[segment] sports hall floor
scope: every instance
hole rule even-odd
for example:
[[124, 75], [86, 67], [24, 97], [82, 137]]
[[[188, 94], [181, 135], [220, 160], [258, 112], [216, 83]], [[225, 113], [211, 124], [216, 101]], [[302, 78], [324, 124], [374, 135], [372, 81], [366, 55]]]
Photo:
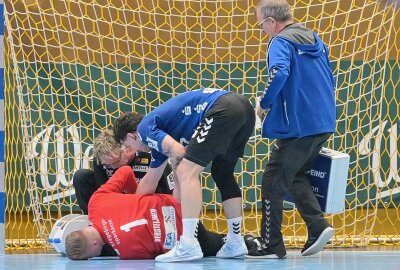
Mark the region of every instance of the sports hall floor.
[[314, 256], [304, 257], [300, 256], [300, 250], [294, 249], [289, 250], [287, 258], [283, 260], [271, 259], [259, 259], [255, 260], [243, 259], [225, 259], [207, 258], [191, 262], [171, 263], [157, 263], [153, 260], [136, 260], [125, 261], [112, 258], [96, 258], [85, 261], [72, 261], [57, 254], [12, 254], [0, 255], [0, 270], [34, 270], [38, 269], [55, 270], [73, 270], [77, 269], [94, 270], [106, 270], [111, 269], [116, 270], [149, 270], [153, 269], [164, 270], [214, 270], [218, 269], [237, 270], [288, 270], [292, 269], [309, 270], [328, 270], [332, 269], [349, 270], [400, 270], [400, 246], [396, 247], [351, 248], [327, 249]]

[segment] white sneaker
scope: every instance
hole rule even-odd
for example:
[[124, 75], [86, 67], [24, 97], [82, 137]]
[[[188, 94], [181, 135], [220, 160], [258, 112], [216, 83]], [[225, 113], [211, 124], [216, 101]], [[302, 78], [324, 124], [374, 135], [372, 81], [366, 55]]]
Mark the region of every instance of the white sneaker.
[[155, 261], [160, 262], [170, 262], [189, 261], [203, 258], [203, 254], [200, 245], [198, 241], [194, 242], [196, 243], [190, 244], [184, 244], [180, 242], [177, 242], [175, 246], [168, 252], [164, 254], [160, 255], [155, 258]]
[[216, 257], [219, 258], [233, 258], [242, 256], [248, 254], [248, 250], [244, 241], [242, 237], [241, 242], [235, 241], [227, 241], [219, 251], [217, 252]]

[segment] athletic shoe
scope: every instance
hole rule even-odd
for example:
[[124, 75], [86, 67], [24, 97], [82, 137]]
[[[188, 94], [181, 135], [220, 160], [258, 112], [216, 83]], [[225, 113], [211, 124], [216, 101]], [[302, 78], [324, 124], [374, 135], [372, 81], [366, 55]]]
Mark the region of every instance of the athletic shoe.
[[313, 255], [321, 251], [324, 247], [327, 242], [333, 237], [334, 233], [334, 229], [331, 227], [327, 227], [319, 236], [315, 237], [310, 236], [307, 241], [302, 250], [301, 253], [302, 256], [308, 256]]
[[252, 250], [258, 249], [261, 246], [262, 242], [261, 237], [256, 237], [252, 235], [244, 235], [243, 238], [245, 242], [247, 248], [249, 252]]
[[250, 250], [248, 254], [244, 257], [247, 259], [282, 259], [286, 258], [286, 251], [283, 244], [281, 245], [277, 245], [275, 249], [268, 247], [263, 243], [260, 245], [255, 249]]
[[247, 254], [248, 252], [245, 242], [242, 238], [240, 242], [236, 241], [230, 241], [228, 240], [217, 253], [216, 256], [218, 258], [233, 258], [242, 256]]
[[192, 244], [184, 244], [180, 242], [176, 242], [178, 243], [168, 252], [164, 254], [158, 256], [154, 259], [158, 262], [172, 262], [189, 261], [203, 258], [203, 254], [200, 246], [198, 241], [197, 241]]

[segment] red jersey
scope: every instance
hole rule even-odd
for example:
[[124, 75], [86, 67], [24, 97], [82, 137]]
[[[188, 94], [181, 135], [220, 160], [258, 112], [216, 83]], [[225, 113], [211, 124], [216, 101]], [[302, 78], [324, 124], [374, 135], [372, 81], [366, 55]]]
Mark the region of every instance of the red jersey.
[[99, 232], [105, 242], [111, 245], [121, 259], [151, 259], [170, 250], [175, 244], [182, 232], [182, 218], [180, 205], [173, 196], [165, 194], [123, 194], [122, 191], [127, 190], [135, 191], [137, 187], [137, 182], [131, 167], [125, 166], [117, 170], [110, 179], [97, 190], [92, 196], [89, 202], [88, 209], [89, 214], [88, 217], [91, 222], [93, 227]]

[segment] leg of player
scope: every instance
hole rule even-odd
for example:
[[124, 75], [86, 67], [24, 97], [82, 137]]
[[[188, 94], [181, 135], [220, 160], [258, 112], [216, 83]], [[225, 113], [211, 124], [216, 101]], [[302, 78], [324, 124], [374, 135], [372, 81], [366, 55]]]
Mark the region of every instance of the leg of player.
[[[216, 256], [217, 252], [222, 248], [226, 241], [227, 236], [226, 235], [213, 232], [207, 230], [201, 222], [199, 222], [198, 227], [198, 240], [204, 255], [204, 257]], [[259, 236], [258, 238], [251, 235], [244, 235], [243, 238], [248, 250], [257, 249], [261, 244], [261, 239]]]
[[176, 176], [176, 172], [174, 172], [174, 181], [175, 187], [174, 185], [173, 195], [177, 201], [181, 202], [181, 193], [179, 180], [177, 174]]
[[156, 261], [161, 262], [189, 261], [202, 258], [203, 254], [197, 238], [197, 231], [200, 213], [201, 212], [202, 196], [201, 187], [199, 179], [199, 175], [203, 171], [204, 167], [196, 164], [184, 158], [178, 167], [176, 172], [179, 180], [181, 195], [182, 221], [183, 223], [183, 233], [175, 247], [165, 254], [160, 255], [155, 258]]
[[228, 227], [228, 232], [224, 246], [220, 249], [216, 255], [219, 258], [230, 258], [239, 257], [247, 254], [248, 252], [245, 242], [242, 237], [241, 233], [242, 213], [242, 204], [241, 191], [234, 177], [234, 169], [237, 162], [237, 158], [231, 160], [227, 160], [218, 155], [212, 162], [211, 173], [214, 180], [219, 190], [220, 190], [223, 203], [224, 212], [227, 219]]
[[87, 169], [81, 169], [76, 171], [73, 177], [73, 185], [75, 189], [77, 201], [79, 206], [86, 216], [88, 213], [88, 205], [90, 198], [92, 195], [97, 189], [98, 188], [95, 182], [95, 176], [94, 171]]

